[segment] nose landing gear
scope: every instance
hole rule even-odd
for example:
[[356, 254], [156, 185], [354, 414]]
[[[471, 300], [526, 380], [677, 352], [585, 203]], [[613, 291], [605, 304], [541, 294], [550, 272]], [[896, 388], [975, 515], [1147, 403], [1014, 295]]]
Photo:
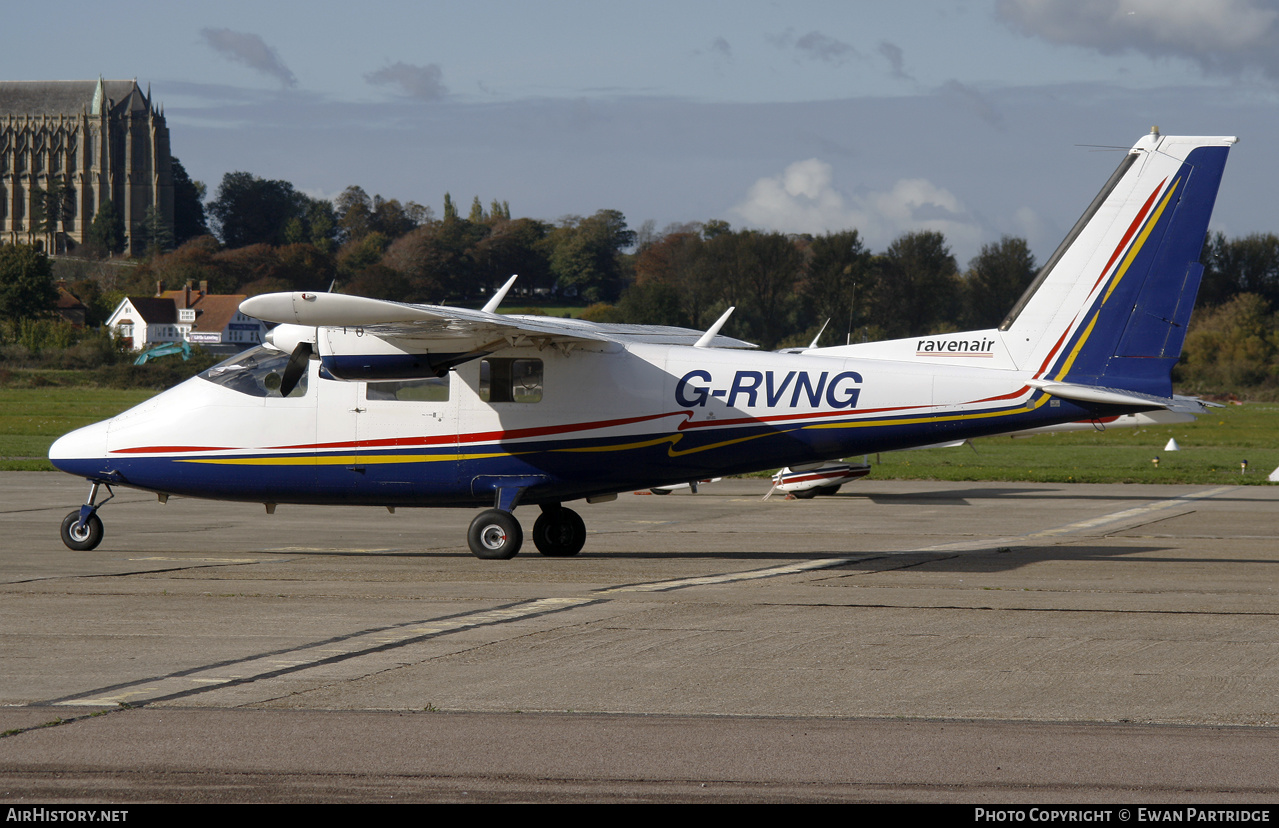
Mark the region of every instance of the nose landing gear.
[[100, 487], [106, 484], [92, 482], [87, 503], [76, 510], [71, 512], [63, 519], [60, 532], [63, 543], [70, 549], [77, 551], [89, 551], [97, 547], [103, 538], [104, 530], [102, 522], [96, 513], [98, 509], [115, 496], [109, 485], [105, 485], [109, 496], [100, 503], [95, 503]]

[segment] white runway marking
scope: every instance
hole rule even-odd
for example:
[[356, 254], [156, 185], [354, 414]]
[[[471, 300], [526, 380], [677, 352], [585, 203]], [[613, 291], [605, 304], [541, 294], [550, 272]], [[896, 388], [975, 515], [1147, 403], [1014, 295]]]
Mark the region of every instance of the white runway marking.
[[248, 682], [297, 671], [472, 628], [505, 623], [597, 603], [614, 595], [663, 592], [691, 587], [748, 581], [838, 567], [883, 556], [915, 553], [979, 551], [1036, 540], [1060, 537], [1108, 526], [1129, 523], [1148, 515], [1184, 506], [1231, 491], [1237, 487], [1226, 486], [1146, 504], [1052, 528], [1016, 536], [974, 539], [888, 553], [877, 553], [813, 560], [748, 571], [668, 580], [606, 588], [581, 597], [542, 598], [495, 609], [355, 633], [336, 639], [330, 639], [282, 652], [275, 652], [210, 666], [175, 675], [153, 678], [99, 690], [53, 703], [68, 706], [104, 706], [142, 703], [192, 695], [217, 686]]

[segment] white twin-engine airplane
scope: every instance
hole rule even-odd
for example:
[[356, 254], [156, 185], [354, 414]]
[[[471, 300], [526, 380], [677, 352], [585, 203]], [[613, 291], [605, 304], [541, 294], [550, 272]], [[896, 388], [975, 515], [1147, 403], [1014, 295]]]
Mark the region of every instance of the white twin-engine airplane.
[[585, 523], [566, 501], [607, 502], [623, 492], [1065, 423], [1174, 407], [1170, 371], [1178, 359], [1203, 269], [1198, 260], [1232, 138], [1160, 136], [1156, 130], [1138, 141], [999, 328], [784, 353], [749, 351], [750, 344], [718, 335], [727, 315], [706, 331], [497, 314], [508, 284], [480, 310], [405, 304], [336, 294], [282, 293], [249, 298], [243, 312], [279, 324], [263, 347], [241, 354], [124, 413], [60, 438], [49, 451], [55, 466], [91, 482], [88, 502], [63, 520], [62, 539], [71, 549], [92, 550], [103, 537], [98, 490], [119, 485], [173, 495], [276, 504], [485, 507], [469, 527], [468, 546], [480, 558], [509, 558], [519, 552], [524, 534], [513, 512], [520, 505], [540, 506], [532, 538], [544, 556], [575, 556], [586, 542]]

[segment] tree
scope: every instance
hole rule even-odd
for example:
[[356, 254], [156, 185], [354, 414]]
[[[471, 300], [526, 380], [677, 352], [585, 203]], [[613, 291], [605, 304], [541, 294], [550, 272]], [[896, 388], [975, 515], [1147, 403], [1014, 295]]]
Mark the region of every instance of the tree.
[[49, 314], [56, 305], [58, 298], [57, 290], [52, 281], [52, 265], [47, 255], [33, 246], [25, 244], [0, 244], [0, 318], [13, 320], [35, 318]]
[[731, 276], [737, 284], [735, 321], [736, 330], [745, 330], [746, 336], [768, 350], [777, 347], [793, 320], [803, 259], [798, 247], [785, 234], [742, 231], [719, 236], [715, 241], [731, 239], [733, 243]]
[[[829, 319], [831, 335], [826, 336], [826, 344], [844, 344], [844, 338], [856, 328], [865, 314], [858, 306], [858, 290], [868, 294], [871, 288], [870, 257], [856, 229], [814, 238], [807, 248], [802, 293], [805, 301], [808, 327], [819, 327]], [[844, 334], [834, 341], [836, 332]]]
[[142, 230], [147, 254], [153, 254], [173, 249], [175, 245], [175, 239], [174, 234], [158, 209], [153, 205], [146, 209], [142, 224]]
[[36, 229], [46, 236], [48, 243], [47, 247], [55, 254], [66, 251], [66, 242], [62, 231], [67, 219], [75, 215], [75, 192], [61, 176], [53, 176], [48, 182], [48, 189], [34, 187], [31, 192], [31, 211], [33, 223]]
[[334, 205], [338, 220], [339, 236], [343, 244], [358, 240], [371, 231], [372, 202], [367, 194], [361, 187], [353, 185], [346, 188], [335, 200]]
[[102, 255], [118, 254], [123, 250], [125, 242], [123, 224], [116, 211], [113, 202], [107, 199], [99, 208], [90, 226], [86, 240], [88, 244], [101, 251]]
[[964, 326], [970, 329], [992, 328], [1000, 324], [1033, 280], [1037, 270], [1035, 260], [1025, 240], [1017, 237], [1003, 236], [997, 244], [984, 244], [978, 256], [972, 259], [964, 282], [965, 312]]
[[547, 240], [551, 247], [550, 266], [560, 291], [571, 290], [591, 302], [610, 300], [617, 297], [621, 288], [622, 265], [620, 259], [621, 251], [635, 244], [635, 233], [628, 228], [623, 214], [618, 210], [599, 210], [590, 217], [569, 216], [564, 218]]
[[[713, 273], [705, 264], [706, 244], [698, 233], [681, 228], [679, 232], [671, 232], [659, 238], [651, 238], [646, 246], [642, 246], [635, 259], [635, 282], [627, 289], [617, 307], [628, 321], [642, 323], [651, 319], [653, 323], [703, 327], [711, 321], [703, 319], [709, 307], [716, 301], [715, 287], [707, 277]], [[671, 297], [678, 299], [675, 313], [669, 305]]]
[[515, 273], [521, 277], [516, 284], [516, 290], [527, 292], [551, 286], [550, 267], [544, 242], [551, 228], [546, 223], [528, 218], [510, 220], [489, 214], [485, 233], [476, 243], [473, 254], [476, 286], [482, 287], [486, 295]]
[[278, 245], [285, 242], [285, 234], [291, 219], [305, 220], [312, 201], [286, 181], [261, 179], [247, 172], [233, 172], [225, 174], [215, 199], [209, 204], [208, 209], [218, 234], [227, 247], [234, 248], [261, 243]]
[[1263, 298], [1255, 294], [1246, 293], [1238, 295], [1214, 309], [1197, 316], [1193, 322], [1186, 339], [1184, 365], [1178, 366], [1179, 377], [1195, 388], [1210, 391], [1238, 390], [1279, 381], [1279, 315], [1273, 313]]
[[1273, 234], [1253, 234], [1246, 237], [1227, 240], [1223, 234], [1218, 233], [1206, 242], [1202, 259], [1205, 265], [1205, 272], [1199, 296], [1204, 305], [1221, 304], [1242, 293], [1252, 293], [1262, 297], [1271, 309], [1279, 309], [1279, 237]]
[[406, 276], [412, 288], [402, 300], [414, 302], [443, 303], [452, 297], [466, 296], [473, 292], [474, 250], [477, 228], [469, 222], [456, 218], [424, 225], [394, 241], [387, 250], [381, 263]]
[[173, 230], [173, 245], [180, 245], [191, 239], [210, 234], [203, 202], [207, 195], [207, 186], [202, 182], [192, 181], [185, 169], [177, 158], [173, 157], [171, 161], [171, 170], [173, 182], [174, 215]]
[[878, 278], [869, 298], [871, 315], [881, 325], [883, 334], [889, 338], [898, 338], [957, 329], [957, 321], [962, 317], [961, 284], [955, 260], [942, 233], [935, 231], [908, 232], [894, 241], [885, 253], [876, 260], [879, 270]]
[[339, 275], [346, 279], [354, 279], [365, 269], [379, 264], [391, 242], [387, 236], [374, 230], [344, 244], [337, 254], [336, 262]]

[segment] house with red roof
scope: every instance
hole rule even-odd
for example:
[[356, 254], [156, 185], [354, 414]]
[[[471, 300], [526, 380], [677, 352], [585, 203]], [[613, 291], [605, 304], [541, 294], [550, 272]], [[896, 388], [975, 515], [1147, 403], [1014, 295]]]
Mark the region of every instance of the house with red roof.
[[207, 293], [207, 282], [201, 282], [198, 290], [189, 282], [182, 290], [160, 290], [155, 297], [126, 297], [107, 320], [107, 326], [133, 350], [138, 351], [164, 344], [184, 341], [222, 352], [246, 349], [261, 344], [268, 329], [264, 322], [241, 314], [238, 307], [246, 295], [216, 295]]

